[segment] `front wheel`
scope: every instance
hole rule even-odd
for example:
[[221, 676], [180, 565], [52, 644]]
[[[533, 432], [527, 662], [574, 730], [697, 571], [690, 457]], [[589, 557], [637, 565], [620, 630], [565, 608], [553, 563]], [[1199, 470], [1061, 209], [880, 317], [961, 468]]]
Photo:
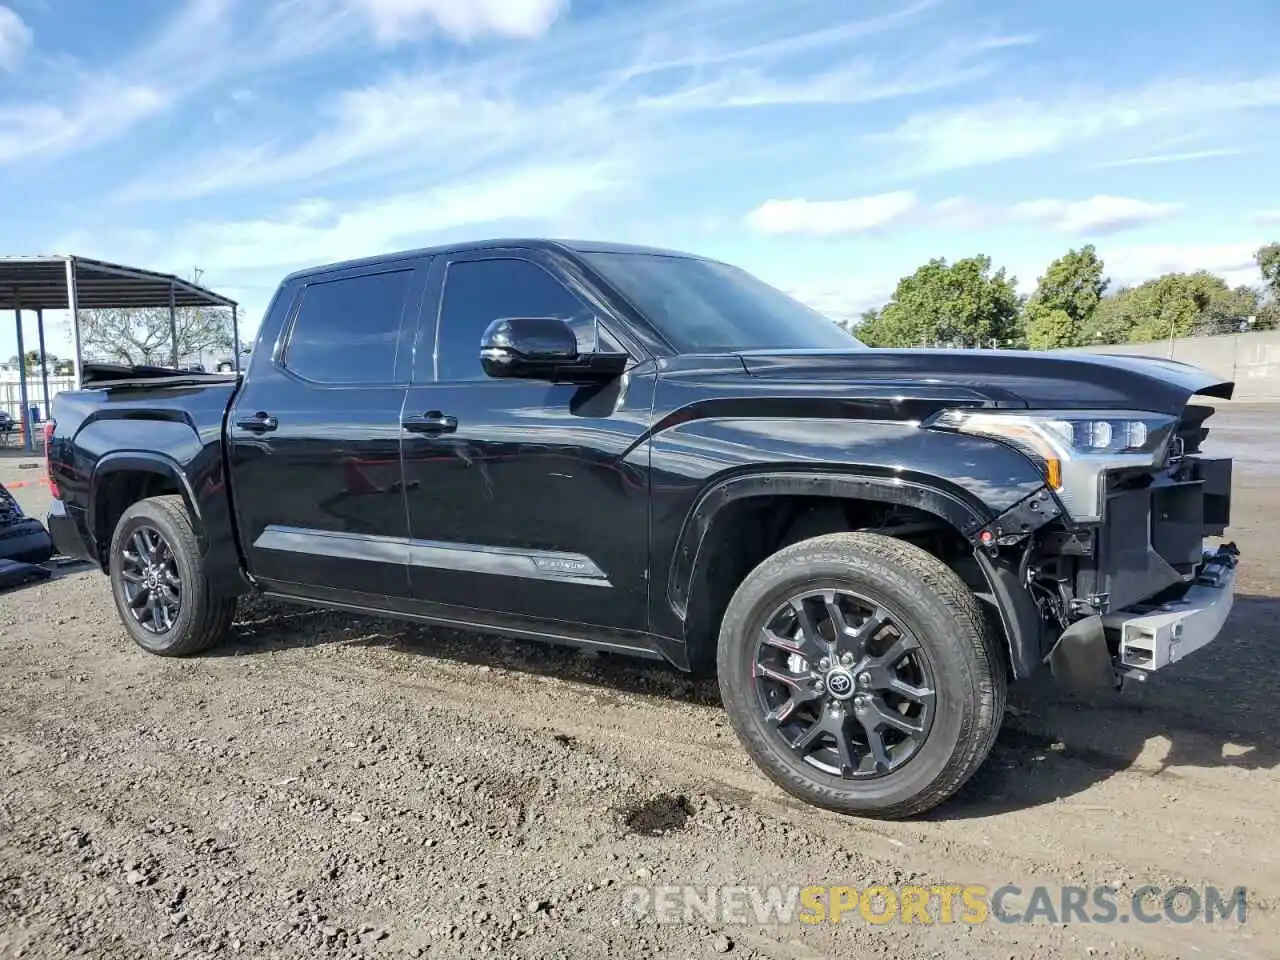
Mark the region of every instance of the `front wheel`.
[[766, 774], [788, 792], [815, 805], [868, 817], [899, 818], [920, 814], [945, 800], [972, 776], [990, 752], [1002, 719], [1006, 689], [1006, 668], [974, 595], [948, 566], [912, 544], [873, 534], [843, 533], [821, 536], [792, 545], [765, 560], [748, 575], [732, 597], [721, 626], [717, 666], [722, 698], [741, 743]]
[[117, 524], [110, 547], [108, 571], [119, 616], [131, 637], [148, 652], [163, 656], [189, 656], [209, 648], [227, 633], [234, 615], [236, 600], [217, 597], [210, 592], [204, 573], [203, 559], [187, 508], [180, 496], [168, 495], [144, 499], [126, 509]]

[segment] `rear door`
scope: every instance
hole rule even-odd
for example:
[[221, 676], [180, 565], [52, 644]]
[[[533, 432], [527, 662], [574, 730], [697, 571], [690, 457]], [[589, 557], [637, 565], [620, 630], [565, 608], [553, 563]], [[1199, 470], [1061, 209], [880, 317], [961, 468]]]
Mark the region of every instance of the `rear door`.
[[271, 349], [256, 351], [227, 425], [233, 496], [241, 539], [250, 572], [270, 589], [292, 594], [358, 601], [362, 596], [407, 596], [407, 520], [400, 461], [400, 417], [409, 378], [413, 337], [427, 261], [415, 258], [306, 277], [291, 290], [282, 292], [267, 321], [277, 332]]

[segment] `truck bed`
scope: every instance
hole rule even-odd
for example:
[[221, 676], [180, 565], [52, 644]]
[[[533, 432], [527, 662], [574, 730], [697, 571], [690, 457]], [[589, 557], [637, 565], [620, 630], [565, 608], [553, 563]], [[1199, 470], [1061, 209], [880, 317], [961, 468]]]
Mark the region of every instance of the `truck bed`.
[[48, 520], [51, 531], [62, 549], [103, 566], [114, 523], [122, 507], [140, 493], [134, 487], [142, 483], [146, 494], [180, 493], [209, 534], [206, 547], [235, 583], [241, 578], [232, 518], [223, 439], [226, 416], [241, 382], [237, 376], [180, 373], [170, 370], [120, 367], [115, 370], [128, 375], [113, 377], [110, 371], [95, 370], [81, 389], [58, 394], [54, 406], [53, 428], [47, 451], [50, 479], [56, 498]]

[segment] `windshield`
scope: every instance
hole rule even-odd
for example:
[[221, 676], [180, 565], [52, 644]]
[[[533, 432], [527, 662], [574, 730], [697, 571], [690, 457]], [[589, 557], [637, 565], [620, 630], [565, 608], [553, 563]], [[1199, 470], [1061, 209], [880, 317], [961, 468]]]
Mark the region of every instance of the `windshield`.
[[584, 254], [585, 259], [639, 309], [679, 353], [718, 353], [770, 348], [793, 349], [864, 349], [863, 344], [833, 321], [742, 270], [728, 265], [696, 258], [640, 253], [592, 253]]

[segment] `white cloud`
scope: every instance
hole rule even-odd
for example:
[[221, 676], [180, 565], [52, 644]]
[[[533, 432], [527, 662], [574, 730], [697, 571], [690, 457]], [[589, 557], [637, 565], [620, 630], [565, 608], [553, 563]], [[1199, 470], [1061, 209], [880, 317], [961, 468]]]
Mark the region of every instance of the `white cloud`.
[[[183, 0], [157, 28], [113, 63], [86, 69], [72, 63], [59, 72], [64, 84], [52, 97], [0, 98], [0, 163], [83, 150], [125, 135], [142, 123], [218, 85], [234, 81], [243, 103], [245, 81], [347, 44], [362, 30], [416, 29], [423, 18], [432, 19], [445, 32], [478, 36], [489, 32], [517, 36], [535, 30], [540, 17], [552, 17], [565, 6], [565, 0], [340, 0], [291, 0], [271, 5], [242, 0]], [[261, 161], [271, 143], [238, 147], [230, 161], [217, 157], [221, 164]], [[7, 7], [0, 6], [0, 69], [11, 44], [7, 15], [25, 29]], [[375, 107], [358, 89], [351, 92], [352, 111]], [[356, 2], [369, 9], [372, 22], [349, 7]], [[382, 113], [377, 120], [393, 127], [399, 118]], [[374, 125], [361, 117], [359, 135]], [[191, 167], [191, 156], [183, 156], [182, 166]]]
[[1055, 230], [1073, 234], [1103, 236], [1147, 225], [1169, 219], [1179, 212], [1181, 205], [1176, 203], [1152, 202], [1126, 197], [1099, 195], [1084, 200], [1040, 199], [1015, 204], [1010, 211], [1013, 219], [1038, 223]]
[[0, 103], [0, 164], [40, 154], [54, 155], [73, 148], [84, 148], [95, 145], [113, 135], [116, 126], [125, 128], [164, 109], [170, 102], [169, 96], [162, 90], [146, 85], [130, 83], [117, 78], [103, 78], [87, 86], [67, 105], [43, 104]]
[[433, 25], [455, 39], [466, 42], [490, 35], [527, 39], [535, 38], [544, 34], [558, 17], [568, 9], [568, 0], [350, 0], [371, 20], [375, 34], [381, 41], [388, 42], [414, 37], [426, 26]]
[[882, 277], [867, 276], [848, 279], [836, 284], [802, 284], [784, 287], [785, 292], [831, 319], [849, 322], [857, 321], [865, 310], [880, 307], [890, 299], [893, 293], [894, 283]]
[[217, 78], [226, 65], [211, 53], [225, 38], [230, 0], [186, 0], [155, 34], [119, 62], [107, 68], [85, 70], [71, 63], [58, 70], [66, 85], [55, 96], [39, 100], [28, 96], [0, 100], [0, 164], [38, 157], [48, 158], [78, 150], [86, 150], [125, 133], [143, 121], [164, 112], [188, 93]]
[[34, 40], [32, 30], [13, 9], [4, 5], [0, 5], [0, 71], [12, 70], [16, 68], [32, 45]]
[[[919, 3], [886, 16], [816, 27], [811, 16], [826, 15], [823, 3], [800, 3], [795, 17], [762, 16], [727, 0], [680, 0], [562, 23], [539, 44], [502, 45], [466, 62], [437, 58], [360, 86], [329, 93], [296, 118], [299, 136], [278, 128], [265, 135], [196, 152], [184, 145], [115, 195], [129, 202], [195, 198], [214, 193], [283, 186], [367, 183], [383, 187], [389, 177], [430, 175], [437, 182], [484, 172], [504, 162], [556, 161], [629, 151], [666, 166], [706, 159], [697, 149], [716, 140], [724, 153], [777, 150], [777, 143], [749, 135], [736, 117], [701, 119], [695, 113], [763, 106], [856, 101], [902, 96], [963, 81], [985, 52], [1029, 41], [1022, 37], [976, 37], [969, 43], [950, 42], [923, 73], [908, 56], [883, 66], [853, 55], [848, 44], [900, 26], [933, 3]], [[334, 0], [295, 0], [321, 9]], [[683, 150], [671, 152], [664, 146], [678, 136]]]
[[1259, 211], [1250, 218], [1255, 222], [1266, 225], [1273, 225], [1280, 224], [1280, 208]]
[[856, 61], [796, 79], [780, 79], [756, 69], [728, 69], [711, 80], [681, 88], [673, 92], [639, 98], [637, 105], [649, 109], [681, 110], [754, 108], [779, 105], [824, 104], [859, 104], [914, 95], [951, 86], [979, 72], [982, 68], [951, 67], [905, 71], [900, 75], [884, 76], [878, 68], [865, 61]]
[[769, 199], [746, 216], [746, 224], [760, 233], [768, 235], [803, 235], [826, 237], [872, 231], [901, 222], [917, 210], [920, 201], [911, 190], [835, 201], [811, 201], [803, 199]]
[[331, 262], [427, 244], [444, 233], [492, 224], [553, 224], [571, 215], [577, 205], [617, 188], [627, 171], [605, 164], [586, 162], [575, 164], [517, 167], [497, 175], [448, 186], [382, 196], [371, 201], [339, 203], [318, 196], [292, 204], [270, 215], [241, 219], [195, 221], [163, 234], [143, 232], [109, 237], [85, 233], [64, 238], [61, 247], [90, 255], [105, 255], [99, 249], [109, 243], [118, 260], [127, 252], [131, 259], [169, 269], [185, 269], [196, 262], [211, 276], [228, 276], [241, 271], [282, 270], [304, 264]]
[[1240, 155], [1247, 151], [1243, 148], [1216, 148], [1203, 150], [1171, 153], [1149, 154], [1103, 162], [1096, 165], [1100, 168], [1110, 168], [1132, 166], [1158, 165]]
[[1256, 79], [1213, 83], [1187, 80], [1163, 80], [1138, 89], [1117, 92], [1075, 91], [1044, 100], [1017, 98], [912, 115], [890, 131], [868, 135], [868, 141], [897, 148], [892, 161], [900, 174], [945, 171], [1095, 145], [1098, 139], [1158, 128], [1177, 129], [1194, 120], [1217, 123], [1238, 122], [1251, 110], [1280, 105], [1280, 76], [1267, 76]]
[[1103, 236], [1165, 220], [1175, 215], [1181, 208], [1179, 204], [1150, 202], [1131, 198], [1100, 195], [1086, 200], [1040, 199], [1022, 202], [1006, 208], [961, 195], [934, 202], [924, 201], [911, 191], [898, 191], [843, 200], [769, 199], [746, 215], [745, 224], [763, 235], [797, 235], [827, 238], [882, 231], [891, 227], [919, 229], [970, 231], [998, 225], [1031, 223], [1068, 233]]
[[1099, 252], [1115, 285], [1133, 285], [1167, 273], [1205, 270], [1223, 277], [1230, 285], [1259, 284], [1262, 280], [1255, 261], [1255, 252], [1264, 242], [1260, 239], [1254, 241], [1219, 244], [1137, 244], [1100, 247]]
[[929, 210], [928, 225], [933, 228], [941, 230], [959, 230], [972, 231], [996, 225], [1001, 221], [1002, 211], [992, 205], [965, 196], [956, 196], [941, 200], [931, 205]]

